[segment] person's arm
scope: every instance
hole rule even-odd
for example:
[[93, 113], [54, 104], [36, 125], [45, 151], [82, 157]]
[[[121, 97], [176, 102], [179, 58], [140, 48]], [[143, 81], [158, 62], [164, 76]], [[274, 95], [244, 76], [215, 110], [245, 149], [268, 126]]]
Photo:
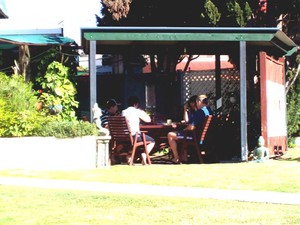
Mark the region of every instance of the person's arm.
[[188, 106], [189, 105], [185, 104], [184, 105], [183, 119], [186, 123], [187, 122], [189, 121], [188, 112]]
[[101, 126], [107, 128], [108, 123], [107, 122], [107, 114], [106, 116], [105, 111], [103, 111], [101, 116], [100, 117], [101, 122]]
[[150, 121], [151, 123], [151, 117], [144, 111], [140, 109], [138, 109], [139, 111], [139, 118], [145, 122], [149, 123]]

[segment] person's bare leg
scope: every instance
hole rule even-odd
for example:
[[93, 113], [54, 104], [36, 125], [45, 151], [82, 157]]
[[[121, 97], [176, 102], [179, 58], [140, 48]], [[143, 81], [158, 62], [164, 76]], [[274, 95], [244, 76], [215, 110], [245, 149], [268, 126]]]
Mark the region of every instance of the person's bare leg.
[[[149, 145], [148, 143], [146, 150], [148, 153], [149, 155], [150, 153], [154, 147], [155, 143], [150, 143]], [[142, 163], [143, 165], [147, 165], [147, 160], [146, 153], [142, 153], [141, 155], [142, 159]]]
[[174, 163], [175, 162], [179, 161], [179, 158], [177, 148], [177, 139], [178, 141], [177, 134], [174, 132], [169, 132], [168, 135], [168, 142], [171, 149], [173, 153], [174, 158], [173, 159]]
[[143, 165], [147, 165], [147, 160], [146, 153], [141, 153], [142, 166]]
[[149, 155], [150, 153], [154, 147], [155, 143], [151, 143], [147, 145], [147, 151]]

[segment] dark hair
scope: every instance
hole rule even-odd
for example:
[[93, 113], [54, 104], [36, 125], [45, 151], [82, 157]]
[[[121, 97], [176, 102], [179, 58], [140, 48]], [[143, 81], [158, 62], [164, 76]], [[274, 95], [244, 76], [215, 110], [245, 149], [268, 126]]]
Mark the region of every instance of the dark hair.
[[196, 105], [197, 105], [197, 102], [199, 98], [197, 95], [194, 95], [190, 97], [187, 103], [188, 103], [188, 107], [190, 111], [196, 111], [190, 107], [190, 104], [193, 103]]
[[130, 106], [134, 106], [134, 105], [139, 103], [139, 98], [135, 96], [130, 96], [128, 99], [128, 105]]
[[191, 103], [197, 103], [198, 97], [197, 95], [194, 95], [190, 97], [188, 101], [189, 105]]
[[208, 99], [206, 98], [205, 97], [202, 101], [203, 104], [208, 105]]
[[120, 105], [121, 104], [117, 103], [115, 99], [109, 99], [106, 103], [106, 108], [109, 109], [114, 106], [116, 105]]

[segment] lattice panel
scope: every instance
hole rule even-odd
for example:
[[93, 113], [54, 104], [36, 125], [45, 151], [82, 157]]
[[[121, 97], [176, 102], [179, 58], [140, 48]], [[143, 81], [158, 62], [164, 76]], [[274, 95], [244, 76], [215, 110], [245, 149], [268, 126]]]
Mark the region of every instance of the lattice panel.
[[[206, 94], [210, 99], [211, 108], [216, 109], [216, 101], [215, 97], [216, 95], [215, 70], [207, 70], [205, 71], [193, 71], [185, 72], [183, 79], [183, 101], [185, 102], [193, 95]], [[234, 96], [238, 100], [239, 91], [239, 72], [234, 69], [225, 69], [221, 71], [221, 84], [222, 106], [222, 112], [227, 114], [229, 110], [232, 109], [232, 103], [230, 103], [230, 97]], [[237, 100], [235, 104], [239, 102]]]
[[209, 70], [207, 71], [195, 71], [187, 72], [184, 74], [183, 81], [183, 85], [184, 89], [183, 98], [184, 102], [188, 101], [189, 98], [193, 95], [198, 95], [202, 94], [215, 93], [215, 75], [214, 71]]

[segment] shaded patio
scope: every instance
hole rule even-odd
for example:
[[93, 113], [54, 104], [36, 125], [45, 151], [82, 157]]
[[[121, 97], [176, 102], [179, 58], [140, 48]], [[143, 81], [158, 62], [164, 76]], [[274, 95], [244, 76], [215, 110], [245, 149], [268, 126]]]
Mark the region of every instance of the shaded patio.
[[[279, 60], [284, 61], [284, 56], [289, 56], [297, 51], [298, 46], [281, 31], [277, 28], [246, 28], [228, 27], [224, 28], [194, 27], [100, 27], [98, 28], [81, 28], [82, 40], [82, 45], [85, 52], [89, 54], [89, 70], [90, 97], [89, 95], [90, 109], [96, 101], [97, 103], [97, 83], [95, 59], [96, 54], [120, 54], [129, 52], [133, 54], [154, 54], [158, 52], [163, 48], [171, 49], [173, 53], [182, 54], [215, 55], [216, 59], [215, 64], [215, 88], [216, 108], [219, 109], [217, 102], [222, 102], [220, 58], [221, 55], [232, 55], [237, 57], [239, 76], [239, 115], [240, 119], [239, 123], [240, 135], [240, 157], [242, 161], [247, 161], [248, 151], [248, 120], [247, 115], [248, 109], [247, 105], [248, 101], [247, 90], [251, 93], [254, 91], [254, 85], [249, 86], [248, 80], [253, 80], [256, 75], [260, 76], [266, 73], [267, 66], [263, 72], [261, 69], [262, 52], [274, 59], [273, 61]], [[281, 153], [287, 150], [286, 140], [287, 142], [286, 127], [279, 127], [284, 129], [283, 134], [270, 136], [267, 128], [262, 127], [259, 135], [263, 135], [266, 140], [271, 153], [275, 153], [274, 150], [275, 145], [273, 141], [274, 136], [278, 141], [275, 146], [281, 146]], [[264, 108], [261, 112], [262, 119], [259, 124], [264, 125], [270, 123], [267, 117], [263, 116], [267, 113], [268, 108]], [[286, 114], [285, 103], [283, 108], [279, 113], [284, 116]], [[284, 62], [280, 71], [280, 76], [284, 76]], [[259, 96], [260, 103], [262, 98], [264, 102], [268, 102], [267, 97]], [[280, 95], [278, 101], [285, 100], [285, 96]], [[184, 99], [183, 96], [178, 104], [183, 104]], [[272, 120], [273, 129], [276, 129], [276, 124]], [[280, 90], [284, 87], [284, 83], [280, 85]], [[266, 92], [258, 94], [266, 94]]]

